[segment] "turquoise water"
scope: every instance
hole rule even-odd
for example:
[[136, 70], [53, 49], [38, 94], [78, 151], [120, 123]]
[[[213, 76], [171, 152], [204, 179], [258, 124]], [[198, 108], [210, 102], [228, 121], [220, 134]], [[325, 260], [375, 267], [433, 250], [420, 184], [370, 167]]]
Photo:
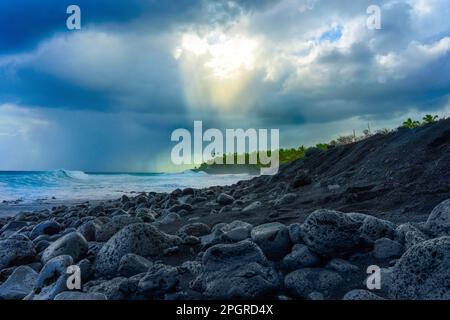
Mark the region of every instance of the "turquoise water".
[[124, 194], [131, 194], [135, 192], [170, 192], [175, 189], [188, 187], [201, 188], [217, 185], [229, 185], [252, 177], [248, 175], [209, 175], [205, 173], [188, 171], [181, 173], [88, 173], [80, 171], [56, 170], [54, 171], [26, 172], [18, 171], [0, 171], [0, 201], [18, 201], [22, 203], [31, 203], [37, 201], [53, 200], [66, 201], [91, 200], [104, 200], [117, 198]]

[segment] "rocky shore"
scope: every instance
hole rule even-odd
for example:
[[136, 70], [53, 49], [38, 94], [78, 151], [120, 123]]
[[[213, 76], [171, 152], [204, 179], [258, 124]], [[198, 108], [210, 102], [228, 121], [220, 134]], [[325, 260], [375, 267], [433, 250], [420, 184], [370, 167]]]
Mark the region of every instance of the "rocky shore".
[[[449, 121], [443, 121], [433, 126], [374, 137], [354, 145], [338, 147], [327, 152], [312, 149], [304, 160], [282, 167], [278, 176], [257, 178], [230, 186], [196, 189], [188, 188], [167, 193], [142, 192], [134, 197], [124, 197], [99, 203], [57, 207], [47, 210], [20, 213], [13, 217], [0, 218], [0, 299], [57, 300], [91, 300], [154, 299], [177, 300], [204, 299], [344, 299], [348, 300], [405, 299], [450, 299], [450, 228]], [[379, 267], [381, 288], [369, 291], [366, 280], [369, 266]], [[69, 290], [67, 285], [73, 266], [77, 266], [81, 276], [79, 290]]]

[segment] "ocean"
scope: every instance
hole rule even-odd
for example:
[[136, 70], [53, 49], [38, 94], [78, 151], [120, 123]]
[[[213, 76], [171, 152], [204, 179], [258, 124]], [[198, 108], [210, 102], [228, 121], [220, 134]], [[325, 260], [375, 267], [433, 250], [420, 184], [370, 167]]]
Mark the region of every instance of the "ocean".
[[53, 171], [0, 171], [0, 215], [11, 214], [21, 211], [42, 209], [61, 204], [80, 203], [86, 201], [100, 201], [118, 198], [124, 194], [131, 195], [140, 192], [170, 192], [178, 188], [182, 189], [187, 187], [202, 188], [218, 185], [230, 185], [242, 180], [250, 179], [254, 176], [244, 174], [210, 175], [203, 172], [194, 172], [189, 170], [181, 173], [101, 173], [64, 170], [57, 170]]

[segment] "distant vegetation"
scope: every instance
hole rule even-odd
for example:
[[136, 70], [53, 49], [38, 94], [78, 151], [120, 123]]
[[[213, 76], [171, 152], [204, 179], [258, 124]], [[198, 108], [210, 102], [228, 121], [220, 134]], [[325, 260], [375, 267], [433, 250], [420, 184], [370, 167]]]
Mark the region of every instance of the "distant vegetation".
[[[304, 158], [308, 151], [309, 150], [314, 148], [326, 151], [331, 147], [339, 145], [344, 145], [364, 140], [373, 135], [369, 129], [363, 130], [363, 135], [357, 136], [357, 134], [341, 136], [336, 139], [331, 141], [328, 143], [320, 143], [313, 147], [307, 148], [303, 145], [297, 148], [283, 148], [279, 149], [279, 156], [280, 164], [285, 164], [298, 159]], [[437, 122], [440, 118], [436, 115], [425, 115], [420, 122], [409, 118], [403, 122], [402, 127], [413, 129], [431, 123]], [[259, 168], [263, 166], [258, 155], [255, 151], [254, 153], [245, 153], [245, 163], [249, 164], [251, 157], [256, 157], [257, 161], [256, 166]], [[196, 170], [206, 170], [211, 166], [213, 166], [215, 161], [218, 157], [200, 165]], [[385, 128], [376, 131], [376, 134], [387, 135], [395, 130]], [[235, 164], [237, 162], [239, 155], [235, 152], [233, 155]], [[227, 155], [222, 155], [222, 163], [226, 165], [226, 159]], [[269, 151], [267, 156], [271, 156], [271, 151]]]

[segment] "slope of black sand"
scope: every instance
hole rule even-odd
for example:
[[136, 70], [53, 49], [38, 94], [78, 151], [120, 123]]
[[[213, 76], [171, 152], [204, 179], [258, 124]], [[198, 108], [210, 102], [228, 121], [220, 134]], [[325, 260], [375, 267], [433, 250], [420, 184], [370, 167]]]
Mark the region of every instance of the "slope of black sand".
[[[252, 180], [240, 182], [234, 186], [210, 188], [211, 193], [217, 194], [223, 192], [235, 195], [242, 200], [241, 209], [254, 201], [261, 201], [263, 206], [243, 213], [241, 210], [229, 212], [225, 215], [210, 215], [211, 209], [222, 210], [222, 206], [214, 207], [203, 207], [199, 205], [187, 216], [171, 227], [176, 228], [198, 214], [202, 221], [212, 225], [219, 222], [230, 222], [237, 219], [257, 225], [263, 223], [277, 221], [286, 223], [305, 218], [313, 211], [321, 208], [334, 209], [346, 212], [357, 212], [366, 213], [395, 222], [412, 222], [425, 221], [432, 209], [443, 200], [450, 198], [450, 118], [440, 122], [415, 129], [399, 128], [396, 132], [385, 135], [376, 135], [368, 139], [350, 145], [338, 146], [327, 151], [315, 150], [305, 158], [281, 167], [279, 173], [275, 176], [258, 177]], [[300, 173], [312, 181], [304, 186], [294, 187], [296, 177]], [[286, 193], [295, 195], [294, 200], [288, 203], [276, 204]]]

